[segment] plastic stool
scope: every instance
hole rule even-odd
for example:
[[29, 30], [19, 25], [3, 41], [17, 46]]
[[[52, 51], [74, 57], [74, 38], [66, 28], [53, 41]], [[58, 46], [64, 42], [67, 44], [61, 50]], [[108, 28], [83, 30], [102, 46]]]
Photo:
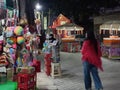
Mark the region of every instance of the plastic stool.
[[60, 63], [56, 63], [52, 62], [51, 65], [52, 69], [51, 67], [51, 75], [54, 79], [56, 75], [57, 76], [61, 77], [61, 67]]

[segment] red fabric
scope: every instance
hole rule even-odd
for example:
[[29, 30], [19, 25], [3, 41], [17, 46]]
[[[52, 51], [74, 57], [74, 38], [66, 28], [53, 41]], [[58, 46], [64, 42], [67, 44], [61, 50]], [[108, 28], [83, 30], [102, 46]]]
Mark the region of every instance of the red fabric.
[[89, 40], [85, 40], [87, 41], [84, 41], [81, 51], [82, 55], [82, 61], [87, 61], [92, 64], [99, 68], [99, 69], [103, 71], [101, 57], [102, 55], [99, 43], [98, 44], [98, 56], [97, 53], [95, 51], [93, 44], [91, 44]]

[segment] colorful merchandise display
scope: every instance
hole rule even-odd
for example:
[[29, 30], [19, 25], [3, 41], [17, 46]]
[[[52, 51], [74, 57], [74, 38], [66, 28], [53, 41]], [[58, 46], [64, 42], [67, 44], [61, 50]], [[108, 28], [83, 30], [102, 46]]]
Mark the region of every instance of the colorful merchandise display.
[[[1, 33], [3, 37], [1, 41], [0, 39], [0, 90], [36, 90], [36, 72], [40, 72], [40, 63], [39, 61], [36, 63], [33, 62], [33, 52], [31, 51], [34, 51], [33, 45], [33, 37], [36, 38], [37, 36], [37, 35], [32, 33], [32, 34], [28, 31], [30, 30], [28, 26], [27, 27], [27, 23], [26, 19], [24, 22], [26, 23], [19, 22], [21, 23], [16, 22], [19, 20], [18, 17], [19, 14], [18, 13], [19, 11], [15, 9], [13, 10], [6, 10], [6, 14], [4, 26], [3, 25], [4, 29], [0, 31], [3, 33]], [[29, 45], [29, 49], [28, 51], [28, 47]], [[15, 26], [18, 25], [19, 23], [19, 26]], [[37, 41], [34, 40], [36, 43]], [[27, 46], [26, 44], [27, 41]], [[24, 26], [26, 27], [23, 27]]]
[[[40, 64], [41, 64], [40, 62], [36, 60], [36, 64], [35, 62], [32, 51], [36, 51], [34, 49], [38, 50], [36, 49], [39, 48], [34, 46], [38, 46], [33, 42], [37, 42], [36, 39], [38, 39], [36, 34], [31, 34], [28, 29], [25, 34], [24, 32], [24, 28], [23, 28], [20, 26], [14, 26], [10, 27], [9, 27], [4, 31], [4, 35], [5, 37], [3, 41], [5, 41], [4, 44], [5, 47], [3, 49], [3, 45], [1, 45], [1, 49], [0, 50], [5, 52], [5, 54], [2, 53], [0, 56], [0, 84], [4, 84], [2, 90], [4, 90], [5, 83], [6, 84], [10, 82], [7, 81], [11, 81], [12, 82], [13, 80], [16, 81], [17, 84], [15, 89], [10, 88], [12, 87], [12, 85], [9, 89], [12, 90], [16, 90], [16, 88], [20, 90], [35, 90], [36, 86], [36, 72], [40, 72], [41, 71]], [[27, 84], [23, 85], [23, 83], [25, 83], [28, 82]], [[4, 57], [2, 56], [3, 54], [4, 56]], [[5, 89], [5, 90], [9, 90], [7, 89]], [[28, 47], [29, 45], [29, 49]], [[0, 87], [1, 89], [1, 85]], [[34, 47], [36, 48], [33, 48]], [[6, 69], [3, 69], [4, 68]]]

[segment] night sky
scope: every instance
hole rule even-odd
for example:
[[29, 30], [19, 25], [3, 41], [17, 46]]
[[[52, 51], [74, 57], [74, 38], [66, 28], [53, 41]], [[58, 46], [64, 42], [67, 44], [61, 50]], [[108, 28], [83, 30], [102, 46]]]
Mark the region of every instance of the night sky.
[[54, 16], [56, 16], [60, 14], [61, 13], [71, 19], [73, 19], [71, 20], [78, 24], [89, 22], [93, 21], [91, 20], [91, 16], [97, 16], [105, 12], [102, 12], [104, 8], [105, 9], [114, 9], [115, 7], [119, 7], [120, 5], [120, 0], [39, 0], [40, 2], [40, 4], [42, 4], [44, 8], [44, 10], [47, 10], [49, 7], [51, 10], [51, 14]]

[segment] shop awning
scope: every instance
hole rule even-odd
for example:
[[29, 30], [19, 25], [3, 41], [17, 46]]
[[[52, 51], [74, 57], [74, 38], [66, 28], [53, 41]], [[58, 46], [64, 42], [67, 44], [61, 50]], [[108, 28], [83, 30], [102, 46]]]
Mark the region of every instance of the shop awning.
[[101, 25], [100, 26], [100, 30], [116, 30], [120, 31], [120, 21], [115, 20], [117, 21], [112, 20], [114, 21], [109, 21], [104, 23]]
[[72, 31], [73, 30], [80, 31], [84, 29], [83, 27], [79, 26], [74, 23], [69, 23], [56, 27], [56, 30], [68, 30]]

